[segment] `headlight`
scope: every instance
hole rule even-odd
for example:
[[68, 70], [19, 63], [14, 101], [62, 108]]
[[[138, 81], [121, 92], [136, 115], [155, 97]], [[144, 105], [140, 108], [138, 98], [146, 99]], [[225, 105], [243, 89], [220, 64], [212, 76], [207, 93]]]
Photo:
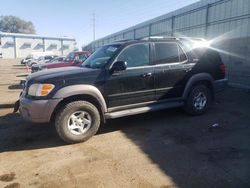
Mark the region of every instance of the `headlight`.
[[52, 84], [33, 84], [29, 87], [28, 91], [28, 95], [33, 96], [46, 96], [53, 90], [55, 86]]

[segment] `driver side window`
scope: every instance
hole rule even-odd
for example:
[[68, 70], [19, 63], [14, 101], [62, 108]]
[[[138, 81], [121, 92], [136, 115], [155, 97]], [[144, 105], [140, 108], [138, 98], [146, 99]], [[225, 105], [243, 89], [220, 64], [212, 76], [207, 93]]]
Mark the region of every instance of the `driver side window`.
[[149, 65], [150, 60], [149, 59], [149, 43], [146, 43], [142, 44], [138, 44], [132, 45], [124, 49], [119, 56], [118, 55], [117, 61], [126, 61], [127, 63], [127, 67], [134, 67], [145, 66]]

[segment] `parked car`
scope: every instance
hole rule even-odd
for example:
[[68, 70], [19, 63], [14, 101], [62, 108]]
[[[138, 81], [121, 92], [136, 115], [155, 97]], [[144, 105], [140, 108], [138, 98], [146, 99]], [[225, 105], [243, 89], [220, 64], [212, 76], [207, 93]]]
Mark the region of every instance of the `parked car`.
[[[116, 42], [112, 44], [101, 47], [86, 60], [82, 66], [76, 67], [61, 68], [35, 73], [28, 77], [22, 94], [20, 98], [20, 110], [21, 114], [24, 118], [33, 122], [44, 123], [54, 121], [58, 135], [65, 141], [69, 143], [76, 143], [86, 141], [97, 132], [101, 124], [110, 119], [153, 111], [170, 108], [183, 107], [188, 114], [195, 115], [199, 115], [203, 114], [207, 111], [215, 96], [215, 93], [222, 90], [226, 87], [227, 81], [225, 77], [225, 67], [218, 52], [201, 45], [203, 47], [188, 48], [190, 41], [176, 38], [153, 39], [152, 38], [141, 40], [132, 40]], [[201, 44], [204, 43], [203, 39], [197, 42]], [[193, 42], [192, 46], [197, 43]]]
[[59, 56], [55, 58], [48, 63], [56, 63], [60, 62], [65, 61], [66, 57], [67, 56]]
[[68, 55], [63, 61], [59, 62], [55, 62], [44, 64], [36, 65], [32, 66], [31, 71], [32, 69], [32, 73], [39, 71], [48, 69], [64, 67], [73, 66], [79, 66], [89, 57], [91, 53], [87, 51], [79, 51], [77, 52], [72, 52], [68, 54]]
[[46, 55], [44, 56], [40, 56], [38, 59], [32, 60], [28, 62], [28, 66], [32, 67], [33, 65], [42, 64], [48, 63], [57, 57], [59, 56], [55, 55]]
[[46, 52], [34, 52], [28, 55], [28, 56], [21, 60], [21, 64], [26, 64], [30, 66], [31, 66], [32, 62], [38, 61], [37, 60], [41, 57], [43, 57], [49, 55], [54, 55], [53, 52], [48, 51]]
[[23, 64], [23, 65], [27, 63], [33, 59], [33, 55], [31, 54], [29, 55], [23, 59], [21, 60], [21, 64]]

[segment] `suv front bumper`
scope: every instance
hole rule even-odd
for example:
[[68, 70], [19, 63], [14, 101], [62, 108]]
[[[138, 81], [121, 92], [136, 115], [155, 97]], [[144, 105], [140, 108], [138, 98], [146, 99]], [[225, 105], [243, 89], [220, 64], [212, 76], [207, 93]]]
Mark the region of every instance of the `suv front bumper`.
[[19, 110], [21, 115], [24, 119], [32, 122], [41, 123], [46, 123], [50, 122], [51, 117], [54, 110], [61, 100], [61, 99], [40, 100], [33, 100], [23, 97], [21, 97], [20, 100], [20, 105]]

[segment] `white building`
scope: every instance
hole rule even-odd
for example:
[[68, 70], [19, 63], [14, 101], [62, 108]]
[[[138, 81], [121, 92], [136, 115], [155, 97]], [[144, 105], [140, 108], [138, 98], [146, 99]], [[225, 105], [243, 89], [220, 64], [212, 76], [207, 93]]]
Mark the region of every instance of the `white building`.
[[73, 51], [76, 47], [76, 43], [75, 39], [66, 37], [54, 37], [42, 36], [30, 34], [26, 34], [8, 33], [0, 32], [0, 57], [7, 59], [16, 58], [21, 58], [25, 57], [33, 52], [40, 52], [51, 51], [56, 55], [67, 55], [69, 52]]

